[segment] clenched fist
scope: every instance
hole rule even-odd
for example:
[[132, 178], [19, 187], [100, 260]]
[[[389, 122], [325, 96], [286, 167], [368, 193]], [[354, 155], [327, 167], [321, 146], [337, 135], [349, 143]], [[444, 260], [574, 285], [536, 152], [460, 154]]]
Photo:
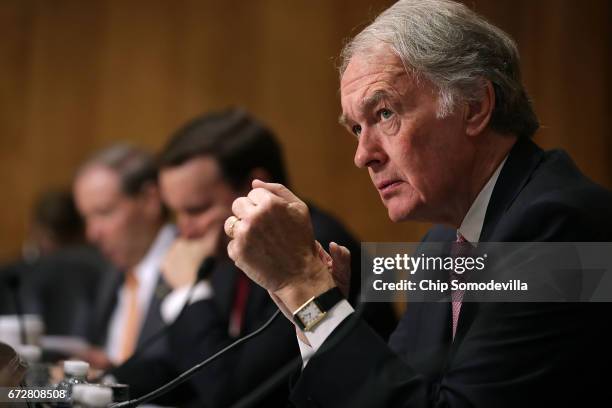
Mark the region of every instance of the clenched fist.
[[326, 263], [321, 258], [314, 238], [308, 206], [283, 185], [253, 180], [252, 189], [247, 196], [236, 199], [232, 206], [233, 215], [225, 221], [225, 232], [232, 239], [228, 245], [228, 255], [252, 280], [278, 297], [290, 311], [294, 311], [312, 296], [316, 296], [336, 285]]

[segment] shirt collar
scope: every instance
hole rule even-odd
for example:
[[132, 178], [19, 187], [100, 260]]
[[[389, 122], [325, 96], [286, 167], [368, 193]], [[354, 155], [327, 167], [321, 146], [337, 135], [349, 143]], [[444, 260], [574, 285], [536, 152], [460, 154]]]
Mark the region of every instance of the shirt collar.
[[465, 216], [458, 231], [468, 242], [475, 244], [479, 242], [479, 240], [483, 226], [486, 212], [493, 190], [502, 168], [507, 160], [507, 155], [497, 168], [493, 174], [479, 193]]

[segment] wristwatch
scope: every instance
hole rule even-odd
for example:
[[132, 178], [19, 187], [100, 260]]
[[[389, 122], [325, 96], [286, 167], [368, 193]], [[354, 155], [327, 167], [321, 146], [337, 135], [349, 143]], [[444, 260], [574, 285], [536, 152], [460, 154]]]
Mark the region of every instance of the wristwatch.
[[320, 323], [330, 309], [332, 308], [343, 299], [342, 293], [337, 286], [316, 297], [312, 297], [293, 313], [293, 319], [296, 325], [303, 331], [310, 331]]

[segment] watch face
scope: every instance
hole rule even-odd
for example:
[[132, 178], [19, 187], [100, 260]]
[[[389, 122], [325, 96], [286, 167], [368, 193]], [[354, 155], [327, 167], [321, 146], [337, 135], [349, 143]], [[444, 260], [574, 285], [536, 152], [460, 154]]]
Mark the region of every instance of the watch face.
[[319, 323], [323, 318], [326, 314], [312, 298], [310, 301], [294, 314], [296, 322], [300, 328], [304, 331], [309, 331]]
[[303, 322], [307, 325], [311, 322], [319, 318], [319, 317], [322, 312], [319, 308], [315, 302], [310, 302], [299, 312], [299, 316]]

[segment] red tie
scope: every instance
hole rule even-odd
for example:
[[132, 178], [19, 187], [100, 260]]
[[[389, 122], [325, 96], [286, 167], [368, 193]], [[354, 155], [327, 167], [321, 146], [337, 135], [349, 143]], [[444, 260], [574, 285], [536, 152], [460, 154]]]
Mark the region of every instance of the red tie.
[[[452, 334], [454, 340], [460, 314], [464, 292], [463, 290], [455, 290], [451, 291], [452, 311]], [[457, 238], [451, 248], [451, 255], [453, 258], [467, 255], [471, 247], [470, 243], [457, 231]], [[450, 274], [451, 280], [454, 279], [464, 282], [465, 278], [464, 274], [459, 274], [453, 271]]]
[[249, 278], [243, 272], [238, 272], [235, 289], [234, 300], [230, 317], [229, 328], [229, 333], [231, 337], [239, 337], [242, 327], [250, 286]]

